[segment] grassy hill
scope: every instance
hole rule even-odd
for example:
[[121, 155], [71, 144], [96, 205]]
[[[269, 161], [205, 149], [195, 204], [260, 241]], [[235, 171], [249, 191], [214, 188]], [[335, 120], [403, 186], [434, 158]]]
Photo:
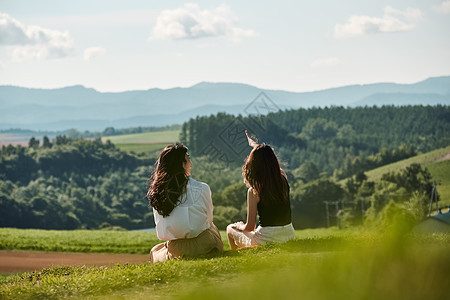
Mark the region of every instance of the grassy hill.
[[166, 146], [179, 140], [180, 130], [168, 130], [164, 131], [150, 132], [134, 134], [113, 136], [103, 137], [102, 140], [104, 143], [107, 140], [109, 140], [119, 148], [124, 151], [129, 152], [140, 153], [148, 157], [156, 157], [159, 152]]
[[376, 181], [380, 180], [382, 175], [386, 173], [398, 171], [414, 163], [418, 163], [427, 168], [430, 172], [434, 180], [438, 182], [437, 190], [441, 197], [440, 205], [450, 205], [450, 145], [448, 147], [421, 154], [398, 162], [383, 166], [367, 172], [366, 175], [370, 181]]

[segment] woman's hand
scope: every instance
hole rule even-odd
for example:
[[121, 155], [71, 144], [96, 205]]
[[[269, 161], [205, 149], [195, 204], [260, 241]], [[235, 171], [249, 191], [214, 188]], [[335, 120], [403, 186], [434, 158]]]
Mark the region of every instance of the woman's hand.
[[243, 229], [245, 226], [245, 224], [241, 221], [237, 222], [232, 225], [232, 228], [237, 229], [235, 230], [243, 231]]
[[245, 130], [245, 132], [248, 142], [249, 145], [254, 148], [258, 146], [258, 141], [256, 137], [250, 137], [247, 130]]

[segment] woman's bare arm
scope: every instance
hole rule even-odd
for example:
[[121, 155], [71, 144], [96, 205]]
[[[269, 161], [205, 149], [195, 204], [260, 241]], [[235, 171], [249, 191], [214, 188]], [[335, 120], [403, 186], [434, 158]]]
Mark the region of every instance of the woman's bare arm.
[[259, 201], [259, 196], [254, 193], [253, 189], [249, 187], [247, 194], [247, 221], [245, 224], [241, 223], [238, 225], [238, 229], [242, 231], [251, 231], [255, 230], [256, 225], [257, 209], [257, 205]]
[[254, 148], [258, 146], [258, 141], [256, 137], [253, 137], [249, 136], [248, 132], [246, 129], [245, 132], [248, 142], [249, 145]]

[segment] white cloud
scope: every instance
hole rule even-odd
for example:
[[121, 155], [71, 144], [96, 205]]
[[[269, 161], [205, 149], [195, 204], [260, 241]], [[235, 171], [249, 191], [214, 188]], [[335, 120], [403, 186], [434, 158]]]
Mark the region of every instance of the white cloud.
[[336, 24], [334, 30], [334, 37], [337, 39], [342, 39], [365, 35], [365, 34], [398, 32], [410, 30], [414, 28], [416, 23], [422, 19], [422, 12], [418, 9], [409, 8], [405, 11], [397, 10], [387, 5], [384, 10], [384, 14], [382, 18], [356, 15], [351, 16], [345, 24]]
[[0, 59], [0, 71], [4, 69], [4, 65], [2, 61]]
[[333, 67], [340, 64], [341, 63], [340, 59], [333, 57], [330, 58], [318, 59], [312, 62], [310, 65], [313, 68], [322, 68]]
[[73, 41], [70, 37], [68, 32], [64, 32], [42, 28], [38, 26], [27, 26], [21, 23], [17, 20], [4, 13], [0, 13], [0, 46], [14, 47], [11, 53], [13, 60], [20, 62], [27, 59], [35, 59], [58, 58], [68, 56], [73, 49]]
[[421, 20], [422, 20], [422, 13], [419, 9], [409, 8], [408, 7], [406, 11], [401, 11], [393, 8], [389, 6], [386, 6], [384, 12], [384, 18], [387, 19], [392, 18], [397, 15], [398, 16], [403, 17], [405, 20], [413, 22], [417, 22]]
[[91, 47], [86, 49], [85, 48], [83, 56], [84, 60], [89, 61], [97, 58], [102, 56], [106, 53], [106, 49], [101, 47]]
[[450, 1], [446, 1], [437, 6], [433, 6], [433, 10], [439, 13], [444, 14], [450, 14]]
[[255, 36], [258, 34], [253, 30], [242, 29], [236, 26], [238, 19], [226, 5], [222, 5], [212, 10], [202, 10], [195, 4], [186, 4], [184, 7], [173, 10], [163, 10], [157, 18], [155, 26], [149, 39], [194, 39], [206, 37], [225, 37], [233, 41], [240, 41], [242, 38]]

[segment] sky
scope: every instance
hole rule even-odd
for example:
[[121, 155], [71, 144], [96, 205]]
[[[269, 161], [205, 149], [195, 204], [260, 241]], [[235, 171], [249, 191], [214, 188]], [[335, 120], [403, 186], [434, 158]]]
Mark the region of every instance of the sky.
[[123, 1], [107, 0], [38, 0], [0, 0], [0, 84], [36, 88], [57, 88], [75, 85], [81, 85], [104, 92], [115, 92], [156, 88], [188, 87], [204, 81], [246, 83], [260, 88], [304, 92], [355, 84], [364, 84], [381, 82], [414, 83], [430, 77], [450, 75], [450, 1], [446, 0], [346, 0], [290, 1], [286, 0], [268, 1], [166, 1], [132, 0]]

